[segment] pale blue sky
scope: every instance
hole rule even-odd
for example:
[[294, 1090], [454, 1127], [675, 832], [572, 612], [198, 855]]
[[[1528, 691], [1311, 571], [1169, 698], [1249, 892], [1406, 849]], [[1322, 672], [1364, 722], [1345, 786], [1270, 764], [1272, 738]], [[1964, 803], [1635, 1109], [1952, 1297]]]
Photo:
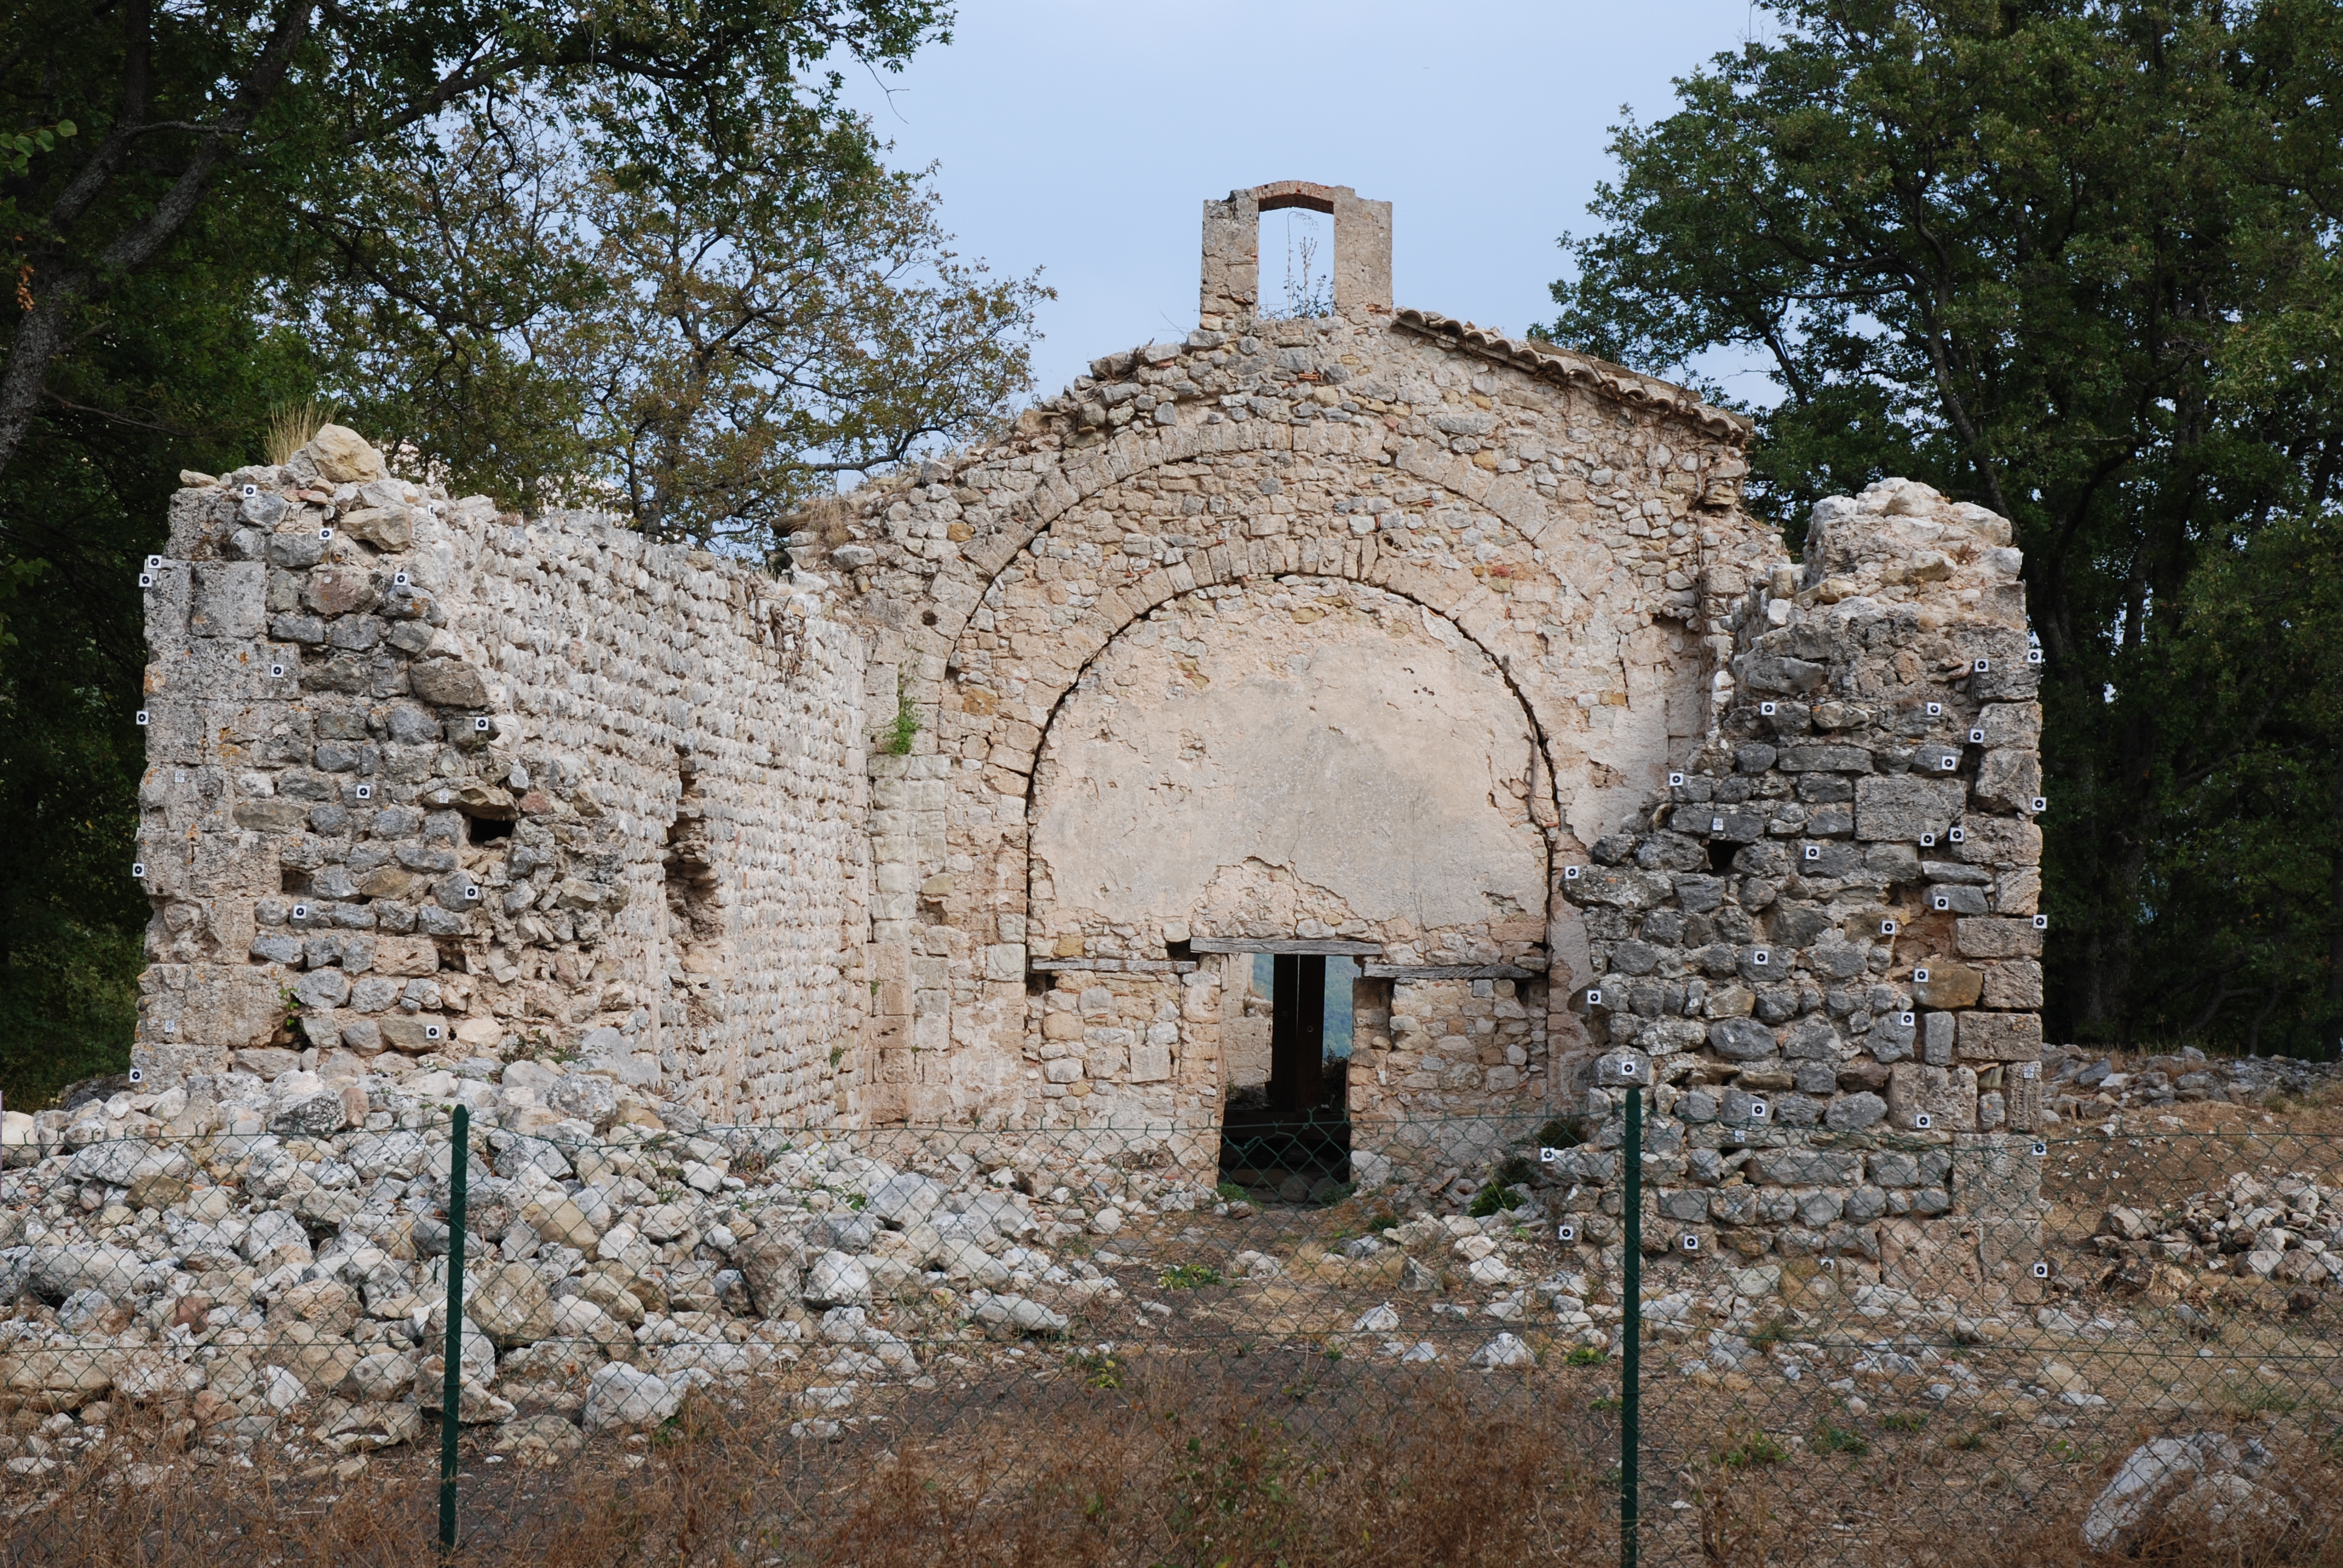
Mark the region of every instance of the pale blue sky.
[[[922, 52], [901, 75], [850, 79], [851, 97], [895, 143], [899, 166], [937, 162], [945, 217], [963, 253], [1018, 272], [1040, 266], [1061, 297], [1043, 309], [1038, 389], [1054, 393], [1095, 357], [1194, 327], [1201, 201], [1239, 187], [1287, 177], [1343, 185], [1394, 204], [1396, 301], [1519, 332], [1552, 313], [1545, 286], [1564, 268], [1556, 236], [1592, 226], [1584, 207], [1610, 166], [1604, 146], [1624, 103], [1648, 122], [1671, 109], [1670, 81], [1771, 20], [1745, 0], [1652, 0], [1626, 6], [1568, 0], [1411, 4], [1399, 0], [1182, 0], [1179, 5], [1077, 4], [1071, 0], [962, 0], [953, 44]], [[1727, 385], [1739, 397], [1764, 396], [1756, 376], [1734, 376]], [[1264, 292], [1276, 281], [1264, 254]]]

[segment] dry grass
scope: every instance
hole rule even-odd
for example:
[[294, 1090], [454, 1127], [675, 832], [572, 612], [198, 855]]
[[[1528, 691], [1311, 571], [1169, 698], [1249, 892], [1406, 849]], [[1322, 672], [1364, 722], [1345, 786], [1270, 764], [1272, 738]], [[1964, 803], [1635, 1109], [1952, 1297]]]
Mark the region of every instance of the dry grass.
[[[878, 1419], [823, 1439], [791, 1437], [792, 1410], [778, 1397], [704, 1398], [649, 1439], [602, 1439], [544, 1469], [467, 1450], [462, 1562], [498, 1568], [663, 1564], [789, 1568], [1479, 1568], [1615, 1563], [1615, 1423], [1574, 1381], [1544, 1374], [1420, 1373], [1356, 1365], [1298, 1372], [1291, 1357], [1213, 1363], [1178, 1358], [1071, 1362], [1043, 1375], [992, 1374], [969, 1388], [897, 1395]], [[2078, 1550], [2080, 1521], [2114, 1462], [2055, 1469], [1988, 1455], [1954, 1486], [1941, 1445], [1827, 1458], [1751, 1442], [1719, 1426], [1695, 1444], [1671, 1432], [1681, 1463], [1646, 1458], [1644, 1563], [1728, 1568], [1833, 1563], [1959, 1568], [2045, 1568], [2095, 1561]], [[116, 1432], [105, 1456], [0, 1529], [0, 1562], [210, 1568], [224, 1563], [371, 1568], [436, 1562], [436, 1472], [430, 1451], [379, 1456], [357, 1476], [230, 1462], [193, 1464], [161, 1421]], [[2308, 1443], [2288, 1448], [2260, 1483], [2277, 1502], [2240, 1522], [2176, 1510], [2117, 1561], [2183, 1568], [2276, 1568], [2332, 1563], [2338, 1467]], [[9, 1476], [10, 1503], [32, 1503], [31, 1485]]]
[[263, 446], [268, 464], [281, 467], [313, 438], [320, 428], [334, 419], [337, 407], [329, 400], [322, 401], [313, 398], [281, 406], [270, 412], [263, 430]]
[[[791, 1437], [788, 1407], [753, 1398], [701, 1400], [649, 1441], [602, 1440], [549, 1468], [530, 1470], [467, 1453], [462, 1560], [478, 1564], [769, 1563], [814, 1568], [991, 1568], [1167, 1563], [1487, 1567], [1527, 1562], [1600, 1562], [1614, 1550], [1605, 1493], [1580, 1462], [1596, 1432], [1540, 1418], [1516, 1381], [1363, 1378], [1332, 1392], [1292, 1381], [1179, 1364], [1087, 1372], [1081, 1363], [1049, 1378], [1013, 1377], [898, 1407], [893, 1416], [823, 1440]], [[381, 1458], [348, 1480], [228, 1463], [193, 1465], [158, 1423], [113, 1437], [102, 1462], [85, 1465], [46, 1503], [0, 1529], [0, 1559], [13, 1563], [215, 1568], [219, 1563], [417, 1565], [436, 1559], [436, 1473], [428, 1452]]]

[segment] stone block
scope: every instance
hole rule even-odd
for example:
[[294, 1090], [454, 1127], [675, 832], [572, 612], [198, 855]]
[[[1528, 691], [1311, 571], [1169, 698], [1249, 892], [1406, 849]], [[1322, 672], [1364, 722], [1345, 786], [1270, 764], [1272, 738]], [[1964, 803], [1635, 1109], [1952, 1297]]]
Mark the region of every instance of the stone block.
[[1986, 963], [1980, 1004], [1990, 1009], [2013, 1010], [2039, 1009], [2044, 1003], [2043, 982], [2040, 962], [2032, 959], [2012, 959]]
[[1729, 1061], [1754, 1061], [1772, 1057], [1775, 1053], [1776, 1043], [1772, 1030], [1750, 1019], [1723, 1019], [1708, 1027], [1707, 1037], [1710, 1046]]
[[1984, 972], [1976, 967], [1947, 960], [1933, 960], [1927, 965], [1929, 980], [1914, 982], [1912, 989], [1915, 1002], [1921, 1007], [1936, 1009], [1961, 1009], [1976, 1004], [1984, 984]]
[[260, 562], [202, 562], [194, 566], [192, 608], [187, 626], [193, 637], [210, 638], [249, 638], [260, 637], [266, 627], [266, 567]]
[[1929, 1117], [1928, 1130], [1936, 1131], [1976, 1131], [1977, 1086], [1976, 1070], [1966, 1066], [1942, 1067], [1904, 1061], [1891, 1068], [1887, 1097], [1889, 1124], [1903, 1130], [1918, 1130], [1920, 1115]]
[[1956, 946], [1961, 956], [1980, 959], [2038, 958], [2043, 950], [2044, 934], [2028, 920], [1997, 917], [1967, 917], [1956, 920]]
[[2042, 1159], [2032, 1152], [2032, 1139], [2011, 1133], [1981, 1133], [1956, 1140], [1951, 1146], [1952, 1163], [1949, 1188], [1957, 1213], [1983, 1220], [2038, 1223]]
[[444, 658], [416, 661], [408, 669], [409, 689], [421, 699], [443, 708], [478, 709], [488, 706], [488, 693], [485, 679], [477, 667], [460, 658]]
[[1970, 1296], [1982, 1286], [1984, 1275], [1978, 1261], [1974, 1236], [1953, 1221], [1899, 1219], [1883, 1223], [1879, 1231], [1881, 1282], [1928, 1301]]
[[1956, 859], [1977, 865], [2039, 865], [2042, 856], [2042, 830], [2031, 818], [1973, 814], [1963, 817], [1964, 841], [1953, 849]]
[[1859, 840], [1912, 841], [1926, 834], [1945, 835], [1955, 821], [1959, 820], [1966, 802], [1966, 790], [1960, 780], [1900, 776], [1868, 777], [1856, 781], [1855, 834]]
[[2004, 872], [1996, 879], [1994, 900], [1996, 912], [2008, 916], [2030, 916], [2038, 912], [2041, 883], [2038, 869], [2032, 867], [2018, 867]]
[[2004, 1062], [2038, 1061], [2043, 1030], [2039, 1015], [2033, 1012], [2005, 1012], [1968, 1011], [1959, 1015], [1957, 1052], [1962, 1059]]
[[2031, 801], [2042, 794], [2042, 773], [2038, 755], [2031, 749], [1986, 750], [1981, 760], [1972, 791], [1976, 801], [1987, 808], [2014, 812], [2031, 810]]

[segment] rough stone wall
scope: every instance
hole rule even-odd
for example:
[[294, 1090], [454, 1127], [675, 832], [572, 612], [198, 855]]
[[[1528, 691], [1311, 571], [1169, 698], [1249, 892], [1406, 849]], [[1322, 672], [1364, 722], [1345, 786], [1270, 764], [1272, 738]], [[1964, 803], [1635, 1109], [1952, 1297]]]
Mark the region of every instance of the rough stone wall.
[[[1847, 1251], [1956, 1260], [1971, 1275], [2010, 1276], [2034, 1243], [2032, 1197], [2040, 1175], [2028, 1134], [2040, 1116], [2039, 704], [2009, 524], [1910, 481], [1891, 480], [1815, 507], [1802, 569], [1782, 567], [1739, 607], [1735, 697], [1713, 741], [1686, 761], [1647, 819], [1594, 843], [1589, 863], [1564, 869], [1564, 896], [1584, 911], [1594, 981], [1573, 995], [1600, 1040], [1649, 1054], [1655, 1077], [1651, 1146], [1666, 1157], [1652, 1173], [1659, 1244]], [[1616, 1102], [1598, 1088], [1590, 1109], [1606, 1115]]]
[[[1037, 964], [1083, 963], [1092, 952], [1173, 954], [1196, 939], [1333, 939], [1380, 945], [1383, 960], [1404, 965], [1538, 965], [1543, 979], [1549, 849], [1529, 803], [1540, 770], [1526, 713], [1489, 658], [1446, 620], [1411, 600], [1355, 583], [1311, 579], [1222, 588], [1170, 600], [1119, 636], [1086, 669], [1047, 734], [1033, 776], [1030, 932]], [[1226, 1088], [1210, 990], [1225, 966], [1221, 955], [1198, 954], [1200, 973], [1134, 977], [1111, 1017], [1044, 1008], [1040, 1051], [1042, 1099], [1074, 1098], [1090, 1118], [1212, 1129]], [[1487, 1082], [1445, 1083], [1439, 1111], [1484, 1110], [1483, 1087], [1514, 1098], [1534, 1074], [1503, 1060]], [[1058, 970], [1060, 992], [1094, 990], [1095, 970]], [[1182, 990], [1200, 989], [1196, 1017], [1182, 1028]], [[1373, 1097], [1377, 1104], [1414, 1094], [1395, 1080]], [[1242, 987], [1226, 986], [1222, 1006], [1242, 1006]]]
[[660, 548], [588, 515], [556, 515], [534, 525], [384, 477], [380, 456], [332, 427], [286, 467], [190, 479], [174, 505], [168, 554], [148, 563], [148, 770], [143, 788], [139, 869], [156, 906], [135, 1061], [156, 1086], [236, 1066], [273, 1076], [299, 1065], [337, 1077], [525, 1050], [581, 1054], [643, 1094], [669, 1093], [709, 1115], [825, 1121], [854, 1111], [852, 1049], [869, 999], [859, 975], [867, 921], [861, 638], [820, 617], [817, 599], [706, 555]]
[[[1599, 1048], [1632, 1045], [1657, 1063], [1655, 1217], [1734, 1246], [1931, 1250], [1988, 1267], [1981, 1215], [2028, 1189], [2022, 1135], [2038, 1111], [2038, 709], [2007, 525], [1898, 480], [1818, 507], [1802, 569], [1738, 505], [1747, 426], [1675, 388], [1560, 349], [1391, 306], [1387, 206], [1292, 183], [1207, 204], [1202, 326], [1187, 338], [1108, 357], [989, 447], [927, 464], [808, 518], [787, 583], [578, 515], [522, 522], [388, 479], [364, 442], [332, 428], [286, 467], [189, 479], [150, 578], [149, 758], [139, 867], [156, 905], [136, 1061], [156, 1085], [229, 1067], [346, 1079], [467, 1057], [578, 1053], [628, 1094], [729, 1119], [1122, 1128], [1208, 1161], [1226, 1090], [1257, 1073], [1264, 1029], [1224, 976], [1269, 940], [1352, 945], [1365, 962], [1349, 1084], [1357, 1143], [1415, 1181], [1446, 1181], [1560, 1111], [1612, 1109], [1584, 1073]], [[1335, 312], [1303, 321], [1258, 318], [1252, 221], [1280, 204], [1336, 216]], [[1576, 1153], [1596, 1213], [1609, 1130]]]
[[[1037, 759], [1077, 683], [1112, 641], [1163, 607], [1198, 621], [1197, 608], [1238, 594], [1301, 619], [1331, 601], [1403, 600], [1451, 624], [1503, 677], [1535, 741], [1524, 805], [1554, 860], [1577, 855], [1626, 820], [1714, 723], [1731, 684], [1732, 613], [1752, 579], [1783, 558], [1777, 541], [1736, 508], [1746, 425], [1674, 388], [1574, 354], [1392, 307], [1373, 280], [1388, 276], [1388, 221], [1358, 206], [1347, 259], [1338, 216], [1335, 314], [1273, 322], [1243, 315], [1248, 214], [1291, 193], [1264, 186], [1206, 210], [1208, 323], [1186, 339], [1110, 357], [989, 449], [955, 456], [856, 497], [842, 523], [797, 537], [800, 565], [850, 579], [853, 614], [878, 632], [866, 704], [878, 715], [905, 703], [920, 725], [908, 756], [874, 755], [874, 952], [880, 985], [870, 1103], [874, 1115], [921, 1121], [1075, 1117], [1131, 1100], [1074, 1093], [1075, 1082], [1131, 1083], [1127, 1070], [1081, 1078], [1044, 1027], [1051, 1004], [1027, 992], [1033, 965], [1157, 966], [1173, 963], [1162, 924], [1037, 930], [1043, 891], [1031, 854]], [[1169, 1026], [1172, 1077], [1212, 1101], [1221, 1011], [1212, 964], [1181, 975], [1175, 1019], [1168, 978], [1132, 988], [1131, 1009], [1084, 1023], [1141, 1040]], [[1589, 974], [1577, 912], [1547, 891], [1487, 953], [1566, 992]], [[1549, 1012], [1531, 1026], [1568, 1046], [1585, 1039], [1574, 1015]], [[1374, 1086], [1397, 1093], [1411, 1062]]]

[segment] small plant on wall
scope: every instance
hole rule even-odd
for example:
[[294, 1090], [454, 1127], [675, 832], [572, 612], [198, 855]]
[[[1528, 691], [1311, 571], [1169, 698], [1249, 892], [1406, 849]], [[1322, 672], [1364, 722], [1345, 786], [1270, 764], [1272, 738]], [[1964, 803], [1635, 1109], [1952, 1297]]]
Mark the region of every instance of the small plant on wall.
[[920, 727], [913, 703], [909, 694], [908, 678], [899, 676], [899, 704], [897, 713], [881, 749], [886, 754], [899, 756], [909, 754]]

